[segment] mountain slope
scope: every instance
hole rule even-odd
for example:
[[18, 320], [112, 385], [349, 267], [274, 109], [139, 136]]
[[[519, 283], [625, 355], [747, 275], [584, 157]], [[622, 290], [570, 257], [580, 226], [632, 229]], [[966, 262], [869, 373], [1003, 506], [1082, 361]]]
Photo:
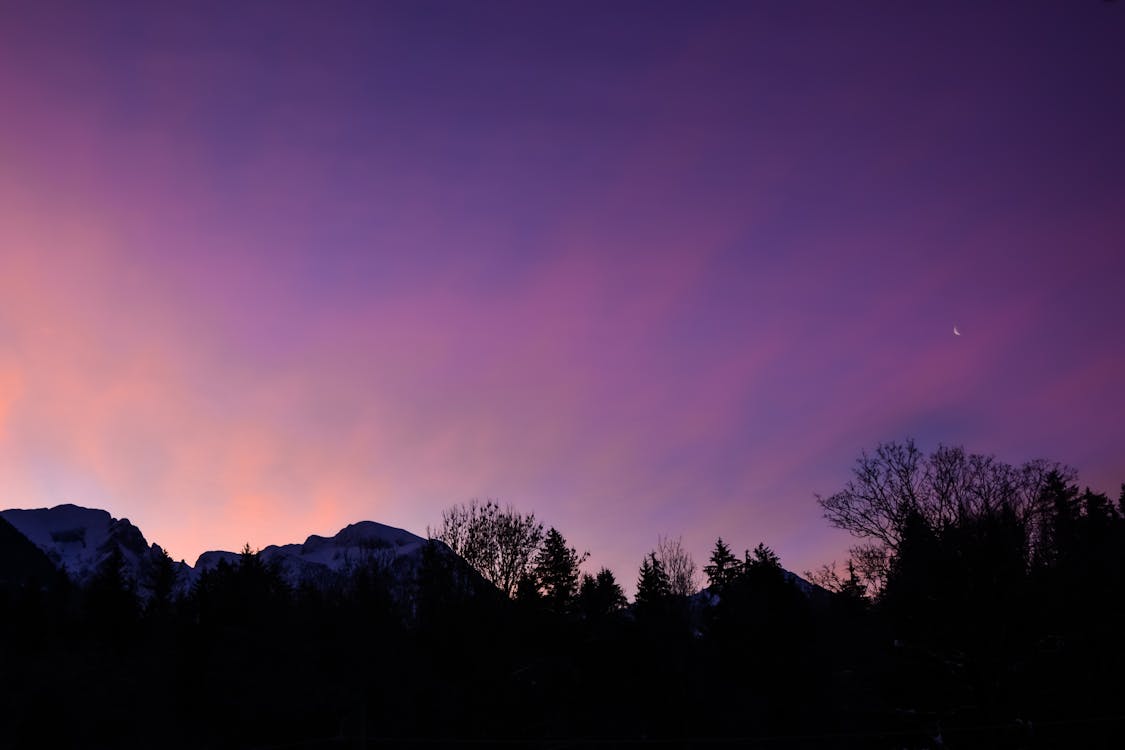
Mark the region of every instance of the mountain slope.
[[[136, 583], [142, 595], [146, 593], [145, 579], [156, 558], [165, 553], [157, 544], [149, 545], [140, 530], [126, 519], [115, 519], [107, 511], [66, 504], [51, 508], [31, 509], [13, 509], [0, 511], [0, 517], [44, 553], [49, 561], [79, 585], [88, 581], [114, 550], [120, 551], [126, 575]], [[177, 567], [178, 575], [186, 577], [190, 569], [181, 562]]]
[[[15, 540], [12, 550], [23, 549], [22, 555], [31, 559], [31, 549], [39, 554], [41, 563], [48, 562], [80, 585], [87, 583], [115, 550], [120, 553], [126, 576], [133, 581], [141, 597], [149, 596], [148, 582], [158, 560], [165, 552], [156, 544], [149, 544], [140, 530], [126, 519], [115, 519], [107, 511], [66, 504], [50, 508], [4, 510], [0, 516]], [[362, 521], [347, 526], [332, 537], [311, 535], [302, 543], [268, 546], [260, 551], [261, 561], [278, 567], [286, 581], [293, 586], [310, 585], [324, 587], [341, 582], [358, 568], [375, 566], [401, 584], [412, 580], [420, 564], [425, 539], [404, 530], [370, 521]], [[194, 567], [176, 562], [176, 590], [185, 591], [205, 572], [224, 562], [236, 566], [241, 554], [229, 551], [211, 551], [201, 554]]]
[[[425, 539], [404, 530], [369, 521], [363, 521], [347, 526], [331, 538], [312, 534], [302, 543], [268, 546], [260, 551], [261, 559], [268, 564], [279, 566], [285, 579], [293, 586], [304, 584], [326, 585], [348, 574], [359, 566], [377, 565], [401, 576], [413, 571], [420, 558]], [[195, 577], [223, 562], [234, 565], [240, 556], [236, 553], [227, 551], [208, 551], [199, 557], [192, 572]]]
[[37, 587], [52, 586], [59, 581], [59, 572], [46, 554], [3, 518], [0, 518], [0, 591], [13, 590], [28, 586]]

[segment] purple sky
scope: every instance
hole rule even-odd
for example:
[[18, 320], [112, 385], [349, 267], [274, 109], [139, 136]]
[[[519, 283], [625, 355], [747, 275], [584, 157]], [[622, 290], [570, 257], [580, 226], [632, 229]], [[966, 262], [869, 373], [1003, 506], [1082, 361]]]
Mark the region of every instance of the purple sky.
[[764, 540], [796, 571], [842, 557], [850, 539], [826, 526], [812, 496], [841, 488], [859, 451], [912, 435], [927, 451], [942, 441], [1015, 461], [1044, 456], [1076, 465], [1086, 483], [1115, 494], [1125, 472], [1125, 4], [1096, 2], [772, 3], [310, 3], [36, 3], [0, 4], [0, 507], [41, 507], [69, 501], [127, 516], [180, 559], [221, 548], [297, 541], [366, 517], [422, 533], [450, 503], [490, 496], [534, 512], [632, 587], [640, 559], [661, 534], [681, 535], [700, 564], [719, 533], [740, 550]]

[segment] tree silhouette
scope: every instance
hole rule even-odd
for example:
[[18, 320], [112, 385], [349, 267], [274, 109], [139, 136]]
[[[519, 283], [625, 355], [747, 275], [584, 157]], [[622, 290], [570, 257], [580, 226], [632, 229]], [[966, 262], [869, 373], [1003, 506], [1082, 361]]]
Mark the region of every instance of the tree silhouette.
[[248, 632], [257, 630], [264, 626], [272, 626], [291, 603], [292, 592], [279, 567], [265, 562], [259, 553], [246, 544], [233, 565], [222, 559], [214, 568], [204, 572], [196, 582], [191, 594], [192, 604], [202, 620], [213, 626], [223, 622], [236, 625]]
[[837, 598], [847, 600], [859, 605], [865, 605], [867, 601], [867, 590], [857, 571], [854, 561], [849, 558], [845, 565], [844, 575], [840, 575], [835, 563], [823, 565], [818, 571], [805, 571], [804, 575], [806, 579], [824, 589], [837, 595]]
[[747, 551], [743, 568], [748, 573], [759, 571], [782, 571], [780, 557], [769, 547], [763, 543], [759, 543], [752, 552]]
[[842, 581], [837, 593], [846, 601], [861, 606], [865, 605], [867, 601], [866, 596], [866, 589], [860, 579], [853, 561], [849, 559], [846, 565], [847, 575]]
[[623, 608], [628, 603], [622, 590], [610, 569], [602, 567], [595, 576], [588, 574], [583, 575], [578, 594], [579, 609], [589, 620], [607, 616]]
[[635, 601], [639, 609], [651, 609], [665, 604], [672, 593], [669, 578], [661, 562], [654, 551], [644, 558], [640, 570]]
[[683, 547], [681, 537], [673, 538], [665, 536], [660, 536], [655, 553], [668, 577], [672, 595], [686, 597], [695, 594], [698, 590], [696, 582], [696, 565], [690, 554]]
[[1032, 536], [1035, 544], [1042, 538], [1049, 548], [1054, 530], [1042, 526], [1042, 519], [1051, 514], [1043, 512], [1043, 492], [1051, 478], [1066, 485], [1075, 475], [1073, 470], [1055, 463], [1035, 459], [1015, 468], [990, 456], [966, 453], [962, 448], [941, 446], [927, 457], [910, 440], [900, 443], [881, 443], [873, 454], [863, 453], [853, 469], [853, 477], [838, 494], [816, 498], [829, 522], [865, 541], [852, 549], [852, 557], [863, 580], [875, 593], [882, 589], [901, 543], [907, 524], [922, 521], [938, 534], [963, 524], [967, 519], [985, 516], [1004, 509], [1018, 520], [1042, 528], [1041, 533]]
[[708, 578], [712, 589], [720, 590], [726, 587], [736, 579], [740, 572], [740, 564], [738, 559], [732, 552], [729, 546], [719, 537], [711, 554], [709, 564], [704, 567], [704, 571]]
[[538, 586], [549, 609], [558, 613], [567, 612], [577, 591], [579, 579], [579, 566], [589, 556], [585, 554], [579, 556], [575, 549], [568, 547], [565, 539], [559, 531], [553, 527], [547, 532], [541, 547], [536, 557], [534, 571]]
[[519, 581], [531, 573], [535, 563], [535, 557], [543, 538], [543, 528], [532, 513], [523, 515], [510, 506], [502, 509], [495, 501], [489, 500], [482, 504], [475, 499], [466, 504], [456, 505], [442, 512], [442, 522], [432, 536], [444, 543], [508, 597], [514, 596]]
[[142, 569], [141, 584], [150, 594], [145, 607], [146, 616], [167, 616], [172, 605], [177, 579], [176, 564], [164, 549], [157, 545], [153, 545]]

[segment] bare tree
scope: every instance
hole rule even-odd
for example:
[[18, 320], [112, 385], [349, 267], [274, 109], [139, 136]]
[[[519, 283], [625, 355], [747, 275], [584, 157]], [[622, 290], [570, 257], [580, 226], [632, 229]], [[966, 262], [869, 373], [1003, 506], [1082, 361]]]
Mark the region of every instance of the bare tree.
[[868, 587], [862, 581], [854, 560], [849, 559], [845, 565], [843, 573], [838, 569], [835, 560], [830, 564], [822, 565], [818, 571], [804, 571], [805, 578], [812, 583], [828, 591], [859, 603], [866, 600], [869, 592]]
[[506, 595], [513, 596], [518, 582], [530, 573], [535, 557], [543, 538], [543, 525], [537, 523], [533, 513], [521, 514], [509, 505], [503, 508], [491, 499], [483, 503], [475, 499], [466, 504], [455, 505], [442, 512], [441, 526], [435, 531], [428, 531], [431, 537], [443, 542]]
[[890, 564], [897, 552], [908, 521], [920, 521], [937, 534], [968, 520], [1000, 512], [1010, 513], [1025, 524], [1032, 539], [1037, 537], [1038, 500], [1048, 476], [1053, 472], [1071, 480], [1076, 474], [1073, 470], [1048, 461], [1036, 460], [1014, 467], [991, 456], [966, 453], [962, 447], [939, 446], [930, 456], [924, 455], [910, 439], [902, 443], [881, 443], [873, 454], [863, 453], [856, 463], [852, 477], [841, 491], [828, 497], [816, 496], [827, 520], [865, 541], [851, 550], [853, 561], [868, 587], [875, 593], [882, 589]]
[[841, 588], [844, 580], [840, 575], [838, 570], [836, 560], [829, 564], [822, 564], [820, 568], [816, 570], [805, 570], [803, 575], [806, 580], [831, 592], [838, 592]]
[[690, 554], [683, 548], [682, 537], [672, 538], [660, 535], [655, 552], [656, 559], [661, 563], [668, 577], [672, 594], [678, 596], [691, 596], [697, 592], [698, 588], [695, 563]]
[[923, 456], [911, 439], [904, 444], [891, 443], [879, 445], [873, 457], [864, 451], [853, 470], [854, 478], [846, 484], [844, 490], [826, 498], [816, 496], [827, 519], [834, 525], [862, 538], [871, 539], [889, 548], [897, 548], [905, 521], [918, 504], [918, 486], [922, 478], [919, 466]]

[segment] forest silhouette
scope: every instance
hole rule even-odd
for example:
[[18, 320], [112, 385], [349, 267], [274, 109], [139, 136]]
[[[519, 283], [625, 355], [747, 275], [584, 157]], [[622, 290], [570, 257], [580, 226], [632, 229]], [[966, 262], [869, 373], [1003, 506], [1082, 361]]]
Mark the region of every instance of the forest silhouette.
[[533, 515], [492, 502], [457, 505], [444, 512], [413, 573], [405, 579], [375, 557], [329, 586], [293, 585], [247, 545], [235, 563], [221, 562], [180, 593], [171, 559], [151, 567], [144, 581], [130, 580], [119, 553], [108, 555], [94, 576], [81, 587], [51, 568], [39, 550], [0, 518], [0, 747], [384, 747], [498, 745], [519, 747], [710, 746], [956, 748], [1120, 747], [1125, 726], [1121, 677], [1125, 660], [1125, 485], [1116, 499], [1081, 486], [1075, 470], [1044, 460], [1015, 465], [947, 446], [926, 454], [907, 441], [881, 445], [857, 459], [852, 478], [837, 494], [817, 498], [827, 522], [857, 536], [850, 560], [798, 578], [764, 541], [718, 539], [702, 569], [705, 588], [691, 591], [692, 563], [677, 542], [665, 540], [638, 565], [635, 601], [628, 603], [614, 571], [581, 572], [585, 560], [556, 528], [543, 529]]

